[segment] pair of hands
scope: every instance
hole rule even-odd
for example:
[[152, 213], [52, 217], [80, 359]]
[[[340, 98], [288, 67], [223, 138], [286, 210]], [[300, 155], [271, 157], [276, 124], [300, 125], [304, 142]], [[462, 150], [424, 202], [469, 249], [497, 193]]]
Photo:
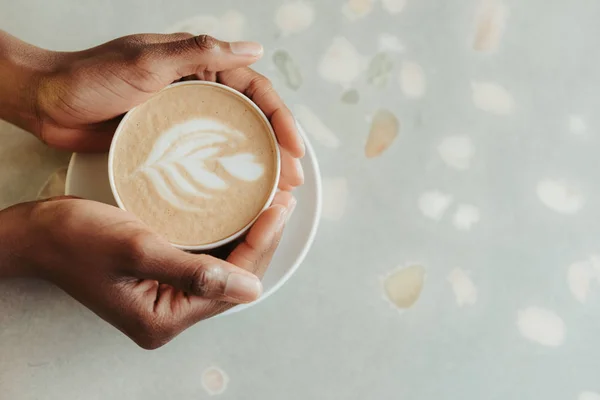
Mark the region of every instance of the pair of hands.
[[297, 131], [294, 118], [273, 89], [268, 79], [246, 67], [262, 57], [262, 46], [252, 42], [222, 42], [210, 37], [179, 33], [168, 35], [149, 34], [124, 37], [88, 50], [70, 53], [48, 52], [9, 38], [18, 50], [15, 54], [16, 76], [27, 76], [28, 99], [12, 121], [30, 130], [49, 146], [74, 151], [107, 151], [113, 133], [123, 114], [174, 81], [196, 79], [217, 81], [244, 93], [262, 109], [273, 125], [282, 151], [282, 169], [279, 192], [270, 208], [263, 213], [242, 242], [232, 249], [221, 249], [221, 258], [206, 254], [192, 254], [176, 249], [128, 212], [88, 200], [64, 197], [17, 205], [0, 212], [0, 277], [35, 276], [51, 281], [145, 348], [157, 348], [194, 323], [222, 312], [238, 303], [250, 302], [259, 297], [262, 289], [259, 278], [264, 274], [295, 205], [291, 190], [304, 182], [299, 160], [304, 154], [304, 145]]

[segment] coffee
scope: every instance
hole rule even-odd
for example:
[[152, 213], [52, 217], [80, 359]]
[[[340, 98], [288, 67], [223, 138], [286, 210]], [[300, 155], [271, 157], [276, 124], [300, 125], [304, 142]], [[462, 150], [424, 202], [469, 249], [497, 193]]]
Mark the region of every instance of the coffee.
[[122, 208], [131, 212], [174, 244], [184, 248], [205, 247], [232, 239], [251, 224], [272, 199], [279, 177], [279, 153], [272, 129], [264, 114], [248, 99], [234, 90], [218, 84], [194, 82], [187, 82], [173, 85], [158, 93], [145, 103], [129, 112], [121, 123], [114, 137], [109, 158], [109, 174], [117, 202]]

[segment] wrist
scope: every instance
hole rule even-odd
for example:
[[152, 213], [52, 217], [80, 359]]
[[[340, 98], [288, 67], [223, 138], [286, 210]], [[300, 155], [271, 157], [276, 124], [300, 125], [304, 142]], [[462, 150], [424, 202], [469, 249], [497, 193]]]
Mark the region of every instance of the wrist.
[[26, 43], [0, 30], [0, 75], [2, 79], [0, 83], [0, 118], [5, 120], [40, 137], [43, 118], [40, 112], [39, 88], [42, 81], [54, 68], [57, 53], [42, 49]]
[[0, 211], [0, 279], [24, 277], [33, 277], [37, 275], [35, 266], [29, 256], [35, 253], [36, 249], [32, 248], [32, 238], [28, 233], [31, 223], [31, 215], [34, 208], [34, 203], [22, 203]]

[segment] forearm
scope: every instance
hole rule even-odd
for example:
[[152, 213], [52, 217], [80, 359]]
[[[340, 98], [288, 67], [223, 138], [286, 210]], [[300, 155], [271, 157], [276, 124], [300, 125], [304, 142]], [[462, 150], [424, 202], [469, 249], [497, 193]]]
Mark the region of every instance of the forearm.
[[40, 131], [37, 104], [38, 88], [41, 77], [52, 68], [53, 60], [53, 53], [28, 44], [3, 31], [0, 31], [0, 118], [31, 132], [36, 134]]
[[34, 203], [23, 203], [0, 211], [0, 280], [9, 278], [24, 277], [30, 277], [34, 275], [32, 263], [29, 261], [30, 255], [37, 250], [30, 247], [26, 244], [32, 242], [27, 233], [30, 228], [31, 215], [34, 208]]

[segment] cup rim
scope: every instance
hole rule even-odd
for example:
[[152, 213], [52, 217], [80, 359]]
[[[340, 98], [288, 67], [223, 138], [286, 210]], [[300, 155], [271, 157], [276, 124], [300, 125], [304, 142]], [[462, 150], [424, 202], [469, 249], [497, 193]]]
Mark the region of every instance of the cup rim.
[[[254, 109], [266, 125], [268, 129], [275, 150], [276, 164], [275, 178], [269, 195], [261, 209], [253, 219], [240, 230], [227, 237], [215, 242], [199, 245], [184, 245], [175, 243], [168, 241], [175, 247], [183, 250], [192, 251], [200, 251], [213, 249], [234, 241], [248, 231], [251, 227], [265, 210], [270, 207], [278, 188], [281, 171], [281, 157], [280, 150], [276, 135], [272, 126], [269, 120], [261, 109], [250, 99], [238, 91], [228, 86], [219, 83], [206, 81], [186, 81], [171, 84], [162, 89], [156, 94], [180, 86], [194, 85], [211, 86], [217, 87], [227, 91], [240, 98]], [[111, 191], [119, 208], [128, 211], [121, 199], [117, 190], [113, 172], [113, 165], [115, 149], [117, 140], [123, 130], [123, 128], [130, 116], [139, 106], [136, 106], [127, 112], [119, 123], [111, 141], [108, 156], [108, 175]]]

